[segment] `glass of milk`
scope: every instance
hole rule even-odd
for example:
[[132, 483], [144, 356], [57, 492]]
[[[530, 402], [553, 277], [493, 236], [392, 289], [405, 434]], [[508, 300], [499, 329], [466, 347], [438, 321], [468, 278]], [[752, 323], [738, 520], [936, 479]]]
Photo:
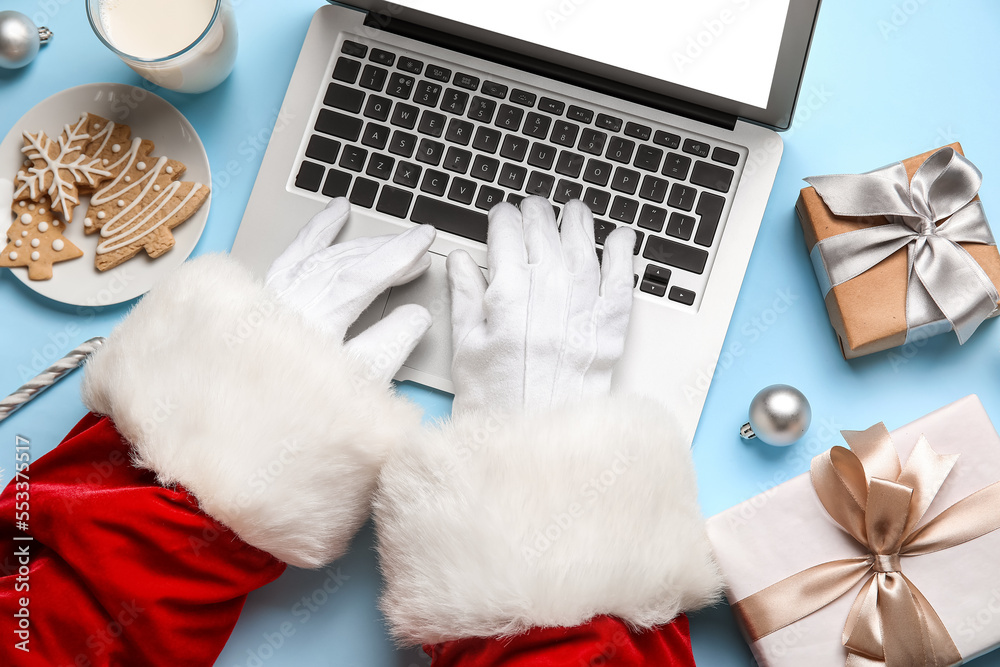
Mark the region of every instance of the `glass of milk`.
[[87, 0], [88, 17], [95, 32], [102, 42], [142, 77], [162, 87], [179, 92], [198, 93], [212, 89], [224, 80], [232, 71], [237, 51], [237, 30], [235, 16], [230, 0]]

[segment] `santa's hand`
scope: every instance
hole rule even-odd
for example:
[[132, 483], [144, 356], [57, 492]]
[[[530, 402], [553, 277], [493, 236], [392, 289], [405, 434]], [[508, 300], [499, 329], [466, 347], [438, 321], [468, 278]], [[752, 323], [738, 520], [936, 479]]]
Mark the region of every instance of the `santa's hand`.
[[[424, 273], [432, 263], [428, 251], [435, 238], [435, 229], [429, 225], [421, 225], [398, 235], [360, 238], [337, 244], [332, 243], [350, 217], [350, 205], [345, 198], [337, 198], [311, 220], [269, 268], [266, 281], [282, 300], [302, 312], [305, 317], [337, 340], [342, 341], [349, 328], [378, 295], [390, 287], [407, 283]], [[372, 379], [391, 380], [431, 325], [431, 314], [424, 308], [414, 303], [399, 307], [382, 320], [347, 343], [344, 348], [367, 364]]]
[[523, 201], [519, 210], [508, 204], [497, 205], [490, 213], [488, 254], [489, 276], [488, 282], [472, 258], [462, 250], [452, 253], [447, 262], [451, 292], [454, 362], [455, 414], [478, 409], [540, 411], [610, 392], [612, 371], [623, 350], [632, 302], [634, 232], [622, 226], [607, 237], [603, 253], [603, 265], [599, 265], [594, 248], [594, 223], [590, 209], [578, 200], [567, 203], [559, 230], [550, 202], [533, 196]]

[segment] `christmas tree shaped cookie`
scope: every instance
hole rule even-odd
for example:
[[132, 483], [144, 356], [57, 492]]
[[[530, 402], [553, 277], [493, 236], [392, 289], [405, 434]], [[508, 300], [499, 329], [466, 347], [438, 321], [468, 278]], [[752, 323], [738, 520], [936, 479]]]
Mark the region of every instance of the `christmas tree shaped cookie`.
[[0, 255], [0, 267], [27, 267], [29, 280], [46, 280], [51, 278], [53, 274], [52, 264], [81, 257], [83, 252], [63, 237], [64, 224], [60, 222], [51, 209], [49, 196], [41, 196], [37, 203], [27, 200], [14, 201], [12, 208], [15, 218], [7, 232], [8, 242]]
[[109, 162], [107, 169], [115, 175], [104, 182], [93, 195], [84, 222], [85, 231], [92, 234], [99, 229], [101, 238], [96, 251], [95, 266], [103, 272], [133, 257], [144, 249], [151, 258], [159, 257], [173, 247], [174, 239], [171, 230], [186, 220], [202, 206], [208, 196], [210, 188], [202, 184], [178, 180], [186, 169], [185, 165], [175, 160], [153, 156], [154, 144], [150, 141], [134, 138], [119, 159]]

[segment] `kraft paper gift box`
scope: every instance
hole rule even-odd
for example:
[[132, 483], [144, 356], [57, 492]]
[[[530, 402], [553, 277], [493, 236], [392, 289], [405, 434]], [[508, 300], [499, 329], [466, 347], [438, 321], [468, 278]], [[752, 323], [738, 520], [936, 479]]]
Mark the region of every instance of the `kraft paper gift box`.
[[[707, 529], [726, 583], [728, 601], [733, 604], [788, 577], [825, 562], [867, 555], [867, 551], [833, 520], [819, 500], [808, 472], [709, 519]], [[901, 557], [898, 569], [926, 599], [940, 619], [965, 662], [1000, 645], [1000, 529], [935, 553]], [[1000, 439], [977, 396], [971, 395], [891, 432], [891, 439], [904, 466], [921, 434], [938, 454], [960, 455], [918, 525], [918, 529], [958, 501], [1000, 480]], [[829, 604], [750, 644], [761, 667], [843, 667], [848, 656], [841, 637], [857, 594], [868, 581], [867, 577]], [[986, 513], [997, 516], [1000, 505]], [[736, 613], [746, 635], [748, 628]]]
[[[908, 342], [951, 331], [948, 320], [926, 323], [918, 329], [908, 331], [906, 312], [908, 276], [907, 250], [905, 246], [863, 273], [825, 292], [825, 300], [831, 323], [837, 334], [844, 357], [850, 359], [900, 346]], [[834, 215], [813, 186], [801, 190], [795, 207], [821, 287], [826, 290], [829, 279], [816, 251], [816, 244], [823, 239], [872, 226], [888, 224], [889, 220], [882, 216], [851, 217]], [[977, 243], [959, 243], [985, 271], [994, 286], [1000, 285], [1000, 255], [996, 246]], [[935, 150], [902, 161], [908, 180]], [[949, 147], [964, 155], [960, 143], [953, 143]]]

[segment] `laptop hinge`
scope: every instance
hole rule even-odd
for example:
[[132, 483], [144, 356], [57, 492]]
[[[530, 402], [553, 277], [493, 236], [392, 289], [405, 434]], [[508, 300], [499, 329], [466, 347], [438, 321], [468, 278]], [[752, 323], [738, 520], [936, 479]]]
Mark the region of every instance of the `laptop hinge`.
[[534, 74], [547, 77], [639, 104], [730, 130], [735, 128], [737, 117], [703, 106], [679, 100], [615, 81], [493, 46], [439, 31], [393, 17], [383, 13], [368, 12], [364, 22], [366, 27], [374, 28], [470, 55]]

